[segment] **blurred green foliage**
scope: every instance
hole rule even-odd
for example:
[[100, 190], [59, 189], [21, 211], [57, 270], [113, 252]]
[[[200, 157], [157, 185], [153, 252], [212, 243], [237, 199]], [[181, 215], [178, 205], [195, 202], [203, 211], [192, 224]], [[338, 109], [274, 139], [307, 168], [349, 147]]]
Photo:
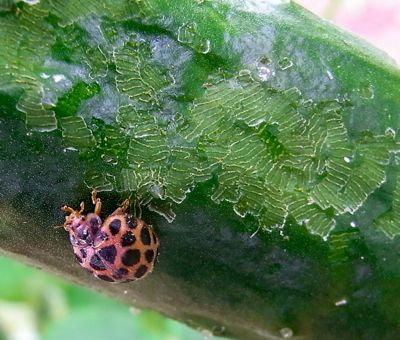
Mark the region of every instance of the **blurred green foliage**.
[[68, 283], [63, 280], [26, 266], [4, 257], [0, 257], [0, 339], [29, 339], [58, 340], [68, 339], [81, 340], [103, 340], [116, 339], [121, 340], [144, 339], [202, 339], [204, 336], [186, 326], [154, 312], [140, 310], [117, 302], [93, 291]]

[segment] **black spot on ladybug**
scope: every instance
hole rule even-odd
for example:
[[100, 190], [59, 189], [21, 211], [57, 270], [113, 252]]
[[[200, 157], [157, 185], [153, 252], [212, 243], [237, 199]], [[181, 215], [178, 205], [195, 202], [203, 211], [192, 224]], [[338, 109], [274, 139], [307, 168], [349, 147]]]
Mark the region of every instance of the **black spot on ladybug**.
[[135, 277], [138, 278], [140, 278], [144, 276], [145, 273], [146, 275], [147, 270], [147, 266], [143, 265], [141, 265], [137, 270], [135, 273]]
[[95, 254], [91, 257], [90, 261], [90, 265], [93, 269], [98, 270], [105, 270], [106, 268], [100, 257], [96, 254]]
[[121, 245], [124, 247], [132, 245], [136, 240], [135, 236], [133, 235], [131, 231], [127, 231], [121, 238]]
[[114, 282], [114, 280], [110, 277], [106, 275], [97, 275], [98, 278], [103, 280], [106, 281], [110, 282]]
[[125, 214], [125, 220], [129, 228], [132, 229], [137, 227], [137, 222], [136, 218], [131, 215], [127, 214]]
[[113, 277], [116, 279], [120, 279], [125, 276], [128, 275], [129, 271], [128, 270], [124, 268], [122, 268], [115, 270], [113, 273]]
[[82, 263], [83, 262], [81, 257], [77, 254], [75, 252], [75, 257], [79, 263]]
[[150, 263], [151, 263], [154, 257], [154, 251], [150, 249], [148, 249], [147, 251], [146, 249], [145, 255], [146, 261]]
[[151, 244], [151, 240], [149, 230], [147, 226], [144, 226], [141, 231], [141, 240], [144, 245], [149, 245]]
[[80, 251], [83, 258], [86, 258], [87, 257], [87, 253], [86, 249], [82, 248], [81, 247]]
[[132, 266], [138, 263], [140, 260], [141, 253], [140, 252], [138, 249], [128, 249], [123, 255], [121, 259], [122, 263], [127, 266]]
[[99, 254], [103, 259], [112, 264], [115, 262], [115, 259], [117, 251], [116, 247], [113, 245], [105, 247], [104, 247], [99, 250]]
[[116, 235], [119, 231], [121, 226], [121, 221], [119, 219], [115, 219], [111, 221], [109, 225], [109, 228], [112, 235]]

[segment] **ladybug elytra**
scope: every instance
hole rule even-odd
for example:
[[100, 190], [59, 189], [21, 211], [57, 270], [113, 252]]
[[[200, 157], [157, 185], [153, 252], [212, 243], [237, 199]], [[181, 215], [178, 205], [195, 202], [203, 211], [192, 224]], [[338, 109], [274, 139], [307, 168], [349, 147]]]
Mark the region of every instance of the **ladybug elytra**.
[[92, 201], [95, 206], [94, 213], [84, 214], [84, 202], [80, 203], [80, 211], [65, 206], [61, 209], [70, 214], [65, 217], [64, 229], [69, 232], [71, 242], [76, 258], [80, 265], [89, 271], [97, 278], [110, 282], [126, 282], [140, 279], [152, 272], [158, 252], [159, 241], [151, 225], [147, 224], [142, 220], [125, 212], [129, 206], [129, 199], [123, 202], [122, 206], [118, 208], [102, 222], [100, 217], [101, 207], [101, 201], [93, 189], [92, 194]]

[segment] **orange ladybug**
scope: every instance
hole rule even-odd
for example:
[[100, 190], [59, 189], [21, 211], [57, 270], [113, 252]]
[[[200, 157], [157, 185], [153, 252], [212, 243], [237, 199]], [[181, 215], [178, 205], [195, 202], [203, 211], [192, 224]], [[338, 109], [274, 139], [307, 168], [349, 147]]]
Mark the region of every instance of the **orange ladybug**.
[[96, 191], [92, 190], [92, 201], [95, 206], [94, 213], [82, 214], [84, 210], [84, 202], [81, 203], [79, 211], [67, 206], [62, 207], [63, 211], [70, 213], [65, 218], [64, 229], [69, 232], [71, 242], [76, 258], [80, 265], [89, 271], [97, 278], [110, 282], [126, 282], [140, 279], [152, 272], [158, 253], [159, 241], [151, 225], [147, 224], [142, 220], [125, 212], [129, 206], [129, 200], [125, 200], [121, 207], [117, 208], [103, 223], [100, 217], [101, 207], [101, 200], [97, 196]]

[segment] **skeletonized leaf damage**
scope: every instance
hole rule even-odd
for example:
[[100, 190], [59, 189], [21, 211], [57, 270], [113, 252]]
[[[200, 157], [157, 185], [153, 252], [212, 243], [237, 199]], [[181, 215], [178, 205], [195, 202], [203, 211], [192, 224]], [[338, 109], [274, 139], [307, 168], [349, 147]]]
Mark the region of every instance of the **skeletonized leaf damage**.
[[[166, 200], [179, 204], [198, 183], [213, 180], [215, 184], [211, 199], [216, 202], [228, 201], [239, 216], [253, 215], [262, 229], [282, 228], [290, 217], [312, 232], [326, 238], [333, 229], [339, 216], [356, 213], [371, 195], [386, 182], [387, 170], [392, 156], [399, 151], [393, 134], [374, 135], [368, 132], [351, 137], [343, 119], [346, 102], [335, 99], [310, 103], [296, 87], [277, 89], [268, 82], [234, 70], [214, 69], [205, 56], [216, 47], [208, 40], [201, 39], [201, 28], [187, 23], [173, 34], [152, 29], [144, 30], [136, 23], [147, 24], [142, 18], [161, 18], [156, 2], [117, 1], [119, 3], [87, 1], [84, 6], [78, 1], [55, 1], [42, 1], [34, 6], [20, 5], [17, 11], [9, 11], [1, 17], [0, 38], [4, 47], [0, 51], [0, 90], [6, 92], [16, 88], [23, 89], [16, 108], [24, 113], [27, 129], [44, 132], [60, 129], [66, 148], [79, 151], [83, 158], [93, 159], [96, 154], [103, 165], [85, 173], [85, 183], [100, 190], [134, 191], [148, 202], [153, 199]], [[376, 227], [392, 238], [400, 233], [399, 219], [396, 214], [400, 189], [395, 188], [392, 209], [376, 220]], [[81, 87], [87, 95], [77, 99]], [[100, 90], [91, 91], [94, 83]]]

